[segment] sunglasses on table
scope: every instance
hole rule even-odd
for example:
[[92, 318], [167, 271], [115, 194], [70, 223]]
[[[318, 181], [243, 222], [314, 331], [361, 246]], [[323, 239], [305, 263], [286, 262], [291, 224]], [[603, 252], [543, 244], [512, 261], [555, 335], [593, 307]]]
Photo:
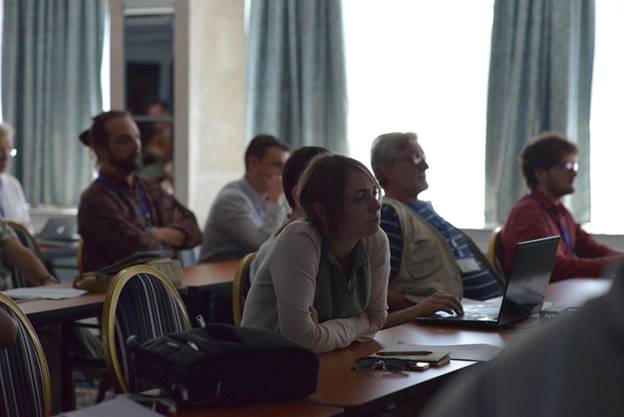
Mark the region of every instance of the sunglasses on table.
[[409, 371], [422, 371], [429, 368], [429, 364], [425, 362], [409, 362], [401, 359], [393, 358], [363, 357], [356, 360], [353, 369], [357, 371], [383, 371], [393, 373], [397, 373]]

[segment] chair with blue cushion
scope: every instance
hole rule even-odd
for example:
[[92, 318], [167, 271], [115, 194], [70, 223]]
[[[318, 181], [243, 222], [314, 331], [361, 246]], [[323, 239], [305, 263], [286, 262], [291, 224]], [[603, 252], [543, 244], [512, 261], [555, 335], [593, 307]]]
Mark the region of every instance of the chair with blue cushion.
[[131, 358], [126, 347], [126, 341], [129, 336], [136, 335], [140, 344], [165, 334], [191, 329], [191, 323], [185, 306], [175, 286], [161, 273], [155, 269], [146, 265], [138, 265], [123, 270], [114, 277], [107, 292], [102, 318], [102, 335], [105, 360], [118, 390], [125, 393], [130, 392], [135, 393], [144, 391], [154, 387], [150, 382], [133, 376]]
[[9, 298], [0, 293], [0, 308], [4, 309], [17, 325], [17, 341], [12, 345], [5, 348], [0, 348], [0, 415], [8, 417], [46, 417], [51, 415], [52, 405], [52, 398], [49, 371], [46, 359], [40, 342], [29, 320], [19, 307]]

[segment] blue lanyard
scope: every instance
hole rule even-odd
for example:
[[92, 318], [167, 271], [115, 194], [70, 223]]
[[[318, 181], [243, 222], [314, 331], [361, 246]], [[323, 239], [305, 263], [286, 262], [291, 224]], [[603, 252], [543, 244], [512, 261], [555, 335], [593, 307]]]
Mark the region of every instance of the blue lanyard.
[[558, 212], [556, 207], [548, 208], [540, 199], [535, 196], [530, 191], [529, 195], [543, 207], [556, 224], [561, 236], [563, 239], [566, 245], [570, 250], [572, 254], [575, 254], [575, 245], [572, 239], [569, 229], [562, 224], [562, 219]]
[[[150, 205], [143, 187], [139, 182], [138, 187], [139, 196], [141, 200], [140, 208], [146, 224], [146, 229], [151, 229], [155, 228], [150, 209]], [[102, 175], [98, 176], [97, 181], [103, 184], [116, 191], [123, 197], [128, 199], [131, 204], [133, 204], [134, 200], [131, 192], [125, 192], [115, 185], [110, 179]]]

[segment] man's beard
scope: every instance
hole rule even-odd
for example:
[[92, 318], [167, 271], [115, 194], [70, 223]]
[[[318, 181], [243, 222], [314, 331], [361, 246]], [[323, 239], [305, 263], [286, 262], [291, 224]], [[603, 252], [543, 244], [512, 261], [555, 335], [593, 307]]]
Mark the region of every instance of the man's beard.
[[142, 160], [140, 154], [137, 154], [124, 159], [112, 159], [111, 164], [126, 174], [130, 174], [141, 168], [142, 168]]

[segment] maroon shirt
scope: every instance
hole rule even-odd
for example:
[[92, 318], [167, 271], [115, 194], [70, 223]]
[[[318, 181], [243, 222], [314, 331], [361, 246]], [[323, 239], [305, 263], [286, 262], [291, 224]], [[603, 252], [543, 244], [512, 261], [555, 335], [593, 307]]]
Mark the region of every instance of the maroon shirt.
[[[511, 270], [516, 243], [556, 235], [561, 236], [556, 255], [555, 265], [552, 275], [551, 282], [573, 277], [599, 277], [606, 263], [622, 253], [600, 243], [584, 230], [575, 221], [570, 212], [561, 204], [554, 204], [538, 191], [534, 191], [519, 200], [511, 209], [506, 222], [501, 233], [501, 239], [505, 272], [508, 277]], [[558, 223], [567, 230], [572, 248], [567, 244], [561, 232]]]
[[[78, 213], [78, 223], [79, 231], [84, 243], [86, 269], [92, 272], [137, 252], [191, 248], [201, 243], [202, 236], [194, 214], [161, 188], [158, 183], [137, 177], [134, 178], [132, 189], [125, 181], [117, 181], [104, 177], [95, 181], [82, 193]], [[158, 241], [149, 230], [153, 227], [171, 227], [184, 233], [186, 237], [183, 245], [177, 248], [172, 248]]]

